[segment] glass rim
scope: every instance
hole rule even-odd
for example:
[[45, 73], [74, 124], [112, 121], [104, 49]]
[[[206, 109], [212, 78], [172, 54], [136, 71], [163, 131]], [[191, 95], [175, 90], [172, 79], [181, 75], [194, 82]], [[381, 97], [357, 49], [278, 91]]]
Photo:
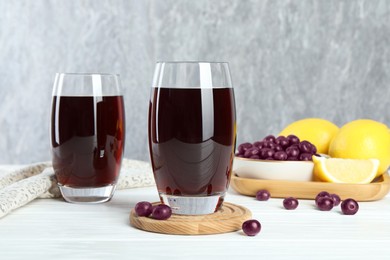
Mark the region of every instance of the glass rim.
[[74, 76], [91, 76], [95, 75], [106, 76], [113, 76], [120, 77], [120, 74], [115, 73], [111, 73], [89, 72], [57, 72], [56, 75], [60, 75], [67, 76], [65, 75]]
[[229, 64], [228, 62], [224, 61], [157, 61], [156, 64], [160, 64], [164, 63], [169, 64], [197, 64], [201, 63], [218, 64]]

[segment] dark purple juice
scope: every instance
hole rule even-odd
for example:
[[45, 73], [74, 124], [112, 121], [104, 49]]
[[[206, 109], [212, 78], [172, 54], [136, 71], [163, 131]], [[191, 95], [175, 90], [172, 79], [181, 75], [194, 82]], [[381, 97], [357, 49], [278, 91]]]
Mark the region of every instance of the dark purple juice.
[[221, 194], [225, 192], [229, 184], [235, 147], [236, 128], [234, 94], [232, 88], [200, 89], [189, 89], [153, 88], [149, 112], [149, 145], [151, 160], [157, 186], [160, 193], [171, 195], [207, 196]]
[[54, 96], [52, 106], [52, 115], [51, 134], [53, 165], [59, 185], [74, 187], [100, 187], [109, 185], [115, 183], [118, 177], [124, 148], [125, 135], [124, 112], [123, 96], [105, 96], [101, 97], [83, 96]]

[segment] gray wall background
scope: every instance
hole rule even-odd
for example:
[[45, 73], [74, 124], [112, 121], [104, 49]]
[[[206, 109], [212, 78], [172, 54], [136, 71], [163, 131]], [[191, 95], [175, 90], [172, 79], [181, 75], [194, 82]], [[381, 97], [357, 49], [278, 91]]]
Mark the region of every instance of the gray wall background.
[[297, 1], [280, 0], [276, 1], [214, 0], [178, 1], [138, 0], [127, 1], [43, 0], [0, 0], [0, 164], [28, 163], [50, 159], [49, 124], [52, 86], [55, 72], [109, 72], [121, 74], [126, 103], [127, 136], [126, 157], [144, 160], [149, 160], [147, 144], [147, 112], [155, 60], [208, 60], [229, 62], [235, 89], [238, 123], [238, 143], [257, 140], [270, 133], [277, 134], [281, 129], [292, 121], [306, 117], [322, 117], [341, 125], [356, 118], [370, 118], [390, 124], [389, 98], [390, 94], [390, 1], [363, 0]]

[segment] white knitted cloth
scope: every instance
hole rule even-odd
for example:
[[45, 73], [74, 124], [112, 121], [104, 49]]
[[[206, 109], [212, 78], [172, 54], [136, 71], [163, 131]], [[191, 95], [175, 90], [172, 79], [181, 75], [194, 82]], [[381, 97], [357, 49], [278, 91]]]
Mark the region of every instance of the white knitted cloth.
[[[0, 172], [0, 218], [1, 218], [9, 213], [13, 210], [18, 208], [37, 198], [56, 198], [61, 196], [55, 180], [54, 171], [50, 162], [44, 162], [31, 165], [16, 171], [8, 172]], [[123, 159], [122, 162], [122, 166], [117, 185], [117, 189], [126, 189], [131, 188], [151, 186], [155, 185], [153, 175], [150, 164], [142, 161]]]

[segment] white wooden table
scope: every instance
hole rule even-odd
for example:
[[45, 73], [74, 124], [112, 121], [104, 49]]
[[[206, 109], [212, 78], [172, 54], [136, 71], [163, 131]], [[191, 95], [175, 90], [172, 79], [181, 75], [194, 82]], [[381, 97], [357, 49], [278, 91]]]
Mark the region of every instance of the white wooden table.
[[250, 209], [254, 217], [262, 223], [262, 231], [255, 237], [247, 237], [240, 231], [218, 235], [184, 236], [159, 234], [142, 231], [134, 228], [129, 224], [129, 211], [139, 200], [158, 201], [158, 196], [155, 187], [150, 187], [117, 191], [113, 199], [108, 203], [95, 205], [86, 205], [70, 204], [58, 199], [38, 199], [0, 219], [0, 259], [150, 259], [298, 259], [390, 259], [390, 195], [380, 201], [360, 203], [360, 211], [354, 216], [341, 215], [340, 206], [329, 212], [323, 212], [316, 209], [312, 200], [301, 200], [298, 208], [290, 212], [282, 207], [282, 199], [271, 199], [265, 202], [257, 201], [253, 198], [240, 195], [230, 191], [226, 197], [226, 201], [242, 205]]

